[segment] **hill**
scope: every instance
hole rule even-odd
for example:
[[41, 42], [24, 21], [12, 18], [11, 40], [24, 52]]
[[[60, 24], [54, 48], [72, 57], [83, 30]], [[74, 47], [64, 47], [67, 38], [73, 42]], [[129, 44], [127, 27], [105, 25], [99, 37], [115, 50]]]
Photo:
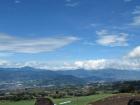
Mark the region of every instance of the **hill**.
[[[129, 100], [134, 99], [140, 100], [138, 99], [140, 99], [140, 95], [130, 94], [120, 94], [110, 97], [103, 99], [105, 100], [101, 100], [94, 102], [90, 103], [90, 105], [128, 105]], [[133, 104], [136, 105], [140, 105], [138, 104]]]

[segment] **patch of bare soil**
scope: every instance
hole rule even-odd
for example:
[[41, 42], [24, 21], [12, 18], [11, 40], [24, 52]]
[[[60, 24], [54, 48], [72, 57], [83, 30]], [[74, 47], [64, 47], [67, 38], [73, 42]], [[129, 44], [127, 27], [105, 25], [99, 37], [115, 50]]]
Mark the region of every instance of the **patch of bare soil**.
[[130, 94], [117, 94], [119, 95], [115, 95], [111, 97], [103, 99], [104, 100], [101, 100], [94, 102], [89, 103], [88, 105], [128, 105], [129, 100], [132, 99], [140, 100], [140, 95], [136, 95], [132, 94], [134, 95]]

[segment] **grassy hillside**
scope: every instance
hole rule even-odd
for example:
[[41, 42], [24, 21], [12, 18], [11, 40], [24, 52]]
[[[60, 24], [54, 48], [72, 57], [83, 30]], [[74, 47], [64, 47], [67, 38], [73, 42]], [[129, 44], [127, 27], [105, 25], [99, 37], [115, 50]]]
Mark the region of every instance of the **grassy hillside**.
[[[67, 101], [71, 101], [72, 102], [66, 105], [85, 105], [90, 102], [96, 101], [107, 97], [112, 96], [112, 94], [99, 94], [97, 95], [88, 96], [78, 97], [69, 98], [59, 99], [53, 99], [54, 102], [58, 105], [59, 105], [59, 103]], [[30, 101], [20, 101], [16, 102], [4, 101], [0, 101], [0, 105], [34, 105], [35, 101], [36, 100], [32, 100]]]

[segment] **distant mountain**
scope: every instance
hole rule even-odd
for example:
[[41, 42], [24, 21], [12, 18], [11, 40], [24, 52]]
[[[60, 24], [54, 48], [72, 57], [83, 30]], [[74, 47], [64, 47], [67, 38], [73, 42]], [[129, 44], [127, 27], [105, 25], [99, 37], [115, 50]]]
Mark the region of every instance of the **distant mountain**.
[[43, 79], [54, 78], [58, 76], [62, 76], [61, 75], [52, 71], [44, 70], [36, 69], [28, 67], [25, 67], [21, 68], [0, 68], [0, 80], [11, 80], [16, 81], [20, 80], [18, 81], [22, 80], [20, 81], [25, 80], [38, 80]]
[[72, 75], [79, 78], [83, 78], [89, 81], [93, 81], [91, 82], [98, 81], [113, 81], [128, 80], [140, 80], [140, 70], [124, 70], [110, 69], [94, 70], [87, 70], [80, 69], [76, 70], [68, 70], [58, 71], [56, 72], [64, 75]]
[[109, 82], [108, 81], [133, 80], [140, 80], [140, 71], [128, 70], [120, 70], [112, 69], [94, 70], [85, 70], [81, 69], [75, 70], [64, 70], [56, 71], [37, 69], [29, 67], [24, 67], [22, 68], [0, 68], [0, 82], [16, 82], [16, 81], [24, 83], [24, 85], [31, 85], [29, 86], [37, 85], [41, 86], [42, 85], [72, 85], [85, 84], [90, 82], [105, 81]]
[[29, 84], [28, 81], [33, 81], [34, 84], [37, 85], [35, 84], [44, 85], [53, 85], [70, 84], [68, 85], [72, 84], [76, 85], [77, 84], [81, 84], [85, 83], [85, 80], [82, 79], [71, 75], [63, 75], [54, 71], [47, 70], [37, 69], [29, 67], [24, 67], [22, 68], [0, 68], [0, 80], [1, 82], [5, 81], [6, 82], [10, 82], [8, 81], [14, 82], [18, 81], [25, 82], [28, 84]]

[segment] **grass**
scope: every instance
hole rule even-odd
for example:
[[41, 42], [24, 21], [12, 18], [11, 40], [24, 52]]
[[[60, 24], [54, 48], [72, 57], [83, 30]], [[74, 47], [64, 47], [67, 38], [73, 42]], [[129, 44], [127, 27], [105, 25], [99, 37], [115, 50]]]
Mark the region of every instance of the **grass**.
[[[67, 101], [71, 101], [72, 102], [66, 105], [85, 105], [89, 103], [89, 102], [93, 102], [99, 100], [100, 100], [107, 97], [112, 96], [112, 94], [99, 94], [97, 95], [86, 96], [78, 97], [69, 98], [57, 99], [53, 99], [53, 102], [58, 105], [59, 105], [59, 103]], [[36, 100], [32, 100], [28, 101], [29, 100], [25, 101], [19, 101], [15, 102], [11, 101], [0, 101], [0, 105], [34, 105], [35, 101]]]

